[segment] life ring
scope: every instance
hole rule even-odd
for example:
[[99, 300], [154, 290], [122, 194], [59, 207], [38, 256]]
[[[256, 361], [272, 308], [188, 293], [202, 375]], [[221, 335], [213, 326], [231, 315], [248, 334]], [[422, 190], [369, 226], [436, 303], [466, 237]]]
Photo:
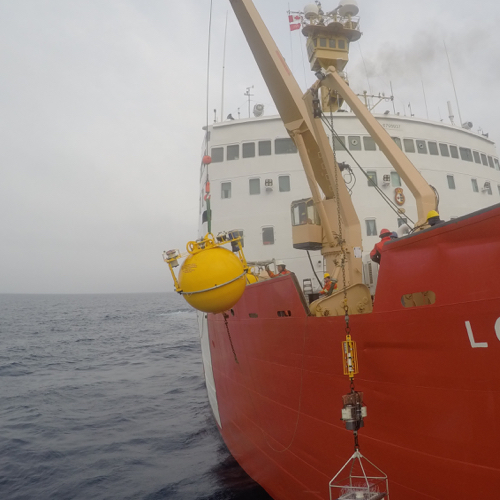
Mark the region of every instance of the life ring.
[[397, 205], [402, 206], [405, 202], [405, 197], [403, 193], [403, 189], [400, 187], [396, 188], [395, 189], [395, 201]]

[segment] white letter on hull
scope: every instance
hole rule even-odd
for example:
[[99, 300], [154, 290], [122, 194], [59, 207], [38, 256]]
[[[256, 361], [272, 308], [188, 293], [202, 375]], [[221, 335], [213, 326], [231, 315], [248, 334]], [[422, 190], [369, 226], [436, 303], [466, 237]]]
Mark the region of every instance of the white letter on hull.
[[[472, 348], [486, 348], [488, 347], [488, 343], [484, 342], [480, 342], [476, 343], [474, 337], [469, 321], [466, 321], [465, 324], [469, 338]], [[497, 324], [499, 324], [499, 328], [500, 330], [500, 325], [498, 321], [497, 320]], [[497, 336], [498, 334], [498, 329], [497, 331]]]
[[495, 324], [495, 331], [498, 339], [500, 340], [500, 318], [498, 318]]

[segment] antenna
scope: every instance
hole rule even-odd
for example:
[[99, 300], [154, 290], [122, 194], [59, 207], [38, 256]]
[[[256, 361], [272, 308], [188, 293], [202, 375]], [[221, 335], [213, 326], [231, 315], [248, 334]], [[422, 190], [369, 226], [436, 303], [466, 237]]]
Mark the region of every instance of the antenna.
[[248, 97], [248, 115], [249, 119], [251, 115], [250, 107], [251, 103], [251, 97], [255, 96], [249, 91], [254, 88], [253, 84], [251, 87], [246, 88], [246, 92], [243, 94]]
[[227, 36], [228, 16], [228, 12], [227, 10], [226, 15], [225, 31], [224, 38], [223, 56], [222, 75], [222, 88], [221, 93], [222, 91], [221, 100], [221, 119], [223, 119], [224, 113], [224, 95], [225, 75], [225, 71], [226, 49]]
[[427, 104], [425, 90], [424, 86], [423, 79], [421, 79], [423, 95], [424, 97], [424, 101], [426, 110], [426, 114], [428, 120], [429, 118], [429, 116]]
[[451, 101], [448, 101], [447, 104], [448, 105], [449, 117], [451, 124], [454, 125], [454, 115], [453, 113]]
[[443, 39], [443, 42], [448, 62], [450, 74], [454, 91], [458, 112], [460, 124], [462, 122], [460, 110], [458, 98], [454, 81], [451, 65], [446, 45], [445, 41]]
[[392, 81], [390, 81], [391, 96], [393, 107], [394, 114], [396, 114], [395, 104], [394, 100], [394, 96], [392, 84]]

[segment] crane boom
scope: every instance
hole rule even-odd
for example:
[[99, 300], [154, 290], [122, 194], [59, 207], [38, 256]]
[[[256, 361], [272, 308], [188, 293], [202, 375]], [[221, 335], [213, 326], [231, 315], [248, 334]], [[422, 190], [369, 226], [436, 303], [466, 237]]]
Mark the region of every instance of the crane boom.
[[[353, 285], [362, 283], [361, 259], [359, 255], [354, 256], [354, 248], [361, 248], [361, 227], [349, 193], [341, 176], [326, 134], [321, 122], [315, 119], [312, 114], [312, 107], [307, 105], [299, 86], [251, 0], [229, 0], [281, 117], [285, 127], [297, 146], [315, 204], [319, 213], [326, 241], [323, 245], [322, 252], [325, 258], [327, 270], [332, 273], [339, 265], [339, 257], [341, 253], [346, 272], [346, 285]], [[340, 229], [342, 234], [342, 242], [338, 237]], [[325, 196], [323, 201], [318, 185]], [[338, 226], [341, 219], [342, 229]], [[335, 178], [341, 179], [336, 183]]]

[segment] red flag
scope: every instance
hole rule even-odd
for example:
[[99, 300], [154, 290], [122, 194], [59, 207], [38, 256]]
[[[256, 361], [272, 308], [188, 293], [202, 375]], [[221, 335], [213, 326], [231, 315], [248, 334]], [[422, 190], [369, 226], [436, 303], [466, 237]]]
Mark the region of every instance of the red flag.
[[292, 31], [297, 30], [301, 28], [301, 24], [299, 21], [298, 23], [296, 22], [301, 20], [301, 17], [297, 15], [294, 16], [292, 15], [287, 16], [289, 17], [290, 29]]

